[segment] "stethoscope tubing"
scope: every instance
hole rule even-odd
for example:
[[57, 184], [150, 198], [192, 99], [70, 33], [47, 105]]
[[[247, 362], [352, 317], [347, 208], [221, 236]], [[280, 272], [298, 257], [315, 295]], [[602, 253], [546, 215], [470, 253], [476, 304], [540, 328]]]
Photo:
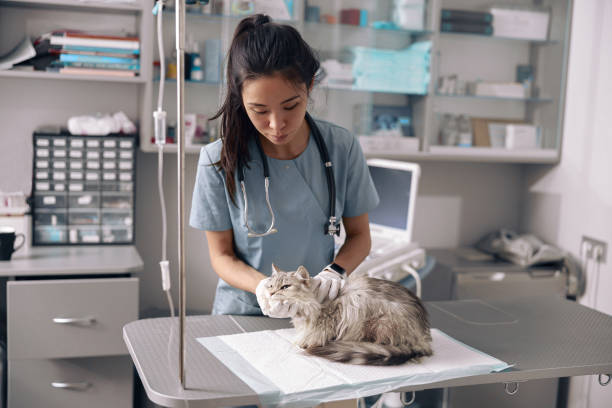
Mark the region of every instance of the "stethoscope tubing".
[[[329, 157], [329, 152], [318, 127], [308, 112], [306, 112], [305, 119], [309, 126], [320, 154], [325, 170], [328, 189], [330, 211], [329, 222], [325, 234], [333, 235], [339, 233], [339, 228], [336, 221], [335, 212], [336, 197], [335, 182], [333, 171], [333, 164]], [[244, 170], [243, 165], [239, 162], [238, 169], [238, 179], [240, 183], [244, 201], [244, 212], [243, 216], [249, 237], [261, 237], [278, 232], [274, 227], [275, 221], [275, 216], [269, 198], [269, 170], [268, 161], [262, 147], [258, 136], [256, 136], [255, 141], [263, 166], [266, 203], [271, 217], [271, 223], [268, 229], [264, 233], [259, 233], [251, 229], [248, 223], [248, 201], [244, 179]]]

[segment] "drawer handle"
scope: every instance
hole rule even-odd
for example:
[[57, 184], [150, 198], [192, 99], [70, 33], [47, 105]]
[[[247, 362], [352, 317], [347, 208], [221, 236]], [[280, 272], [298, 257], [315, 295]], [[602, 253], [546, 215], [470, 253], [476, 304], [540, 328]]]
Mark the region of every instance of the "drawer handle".
[[91, 383], [87, 382], [52, 382], [51, 385], [54, 388], [62, 389], [81, 390], [85, 390], [91, 387]]
[[53, 322], [57, 324], [65, 324], [84, 325], [88, 325], [90, 326], [96, 323], [96, 319], [94, 317], [88, 316], [90, 317], [74, 318], [61, 318], [59, 317], [53, 318]]

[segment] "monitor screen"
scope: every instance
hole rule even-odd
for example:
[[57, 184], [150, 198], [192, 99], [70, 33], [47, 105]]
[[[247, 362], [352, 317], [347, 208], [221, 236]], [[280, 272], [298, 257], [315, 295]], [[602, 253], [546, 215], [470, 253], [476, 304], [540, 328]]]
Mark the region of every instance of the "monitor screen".
[[370, 223], [399, 229], [408, 229], [408, 213], [410, 202], [410, 194], [413, 175], [413, 171], [380, 167], [376, 166], [369, 166], [371, 176], [380, 199], [378, 207], [369, 213], [369, 219]]

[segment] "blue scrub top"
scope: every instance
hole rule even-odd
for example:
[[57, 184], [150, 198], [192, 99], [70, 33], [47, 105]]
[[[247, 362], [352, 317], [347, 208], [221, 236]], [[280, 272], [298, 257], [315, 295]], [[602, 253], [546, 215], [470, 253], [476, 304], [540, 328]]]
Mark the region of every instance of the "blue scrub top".
[[[218, 140], [202, 148], [199, 159], [189, 224], [195, 228], [208, 231], [233, 230], [234, 248], [237, 257], [255, 269], [266, 275], [270, 275], [272, 262], [283, 270], [295, 270], [301, 264], [314, 276], [334, 259], [334, 238], [324, 233], [329, 217], [329, 195], [325, 171], [319, 151], [311, 133], [306, 150], [293, 160], [280, 160], [268, 157], [270, 177], [269, 192], [270, 202], [275, 215], [275, 226], [277, 233], [263, 237], [248, 238], [246, 225], [244, 221], [244, 202], [237, 174], [235, 178], [236, 183], [235, 206], [225, 188], [225, 172], [210, 164], [219, 162], [223, 141]], [[358, 216], [371, 211], [377, 206], [379, 200], [358, 140], [345, 129], [325, 121], [315, 120], [329, 152], [333, 165], [336, 189], [336, 218]], [[250, 228], [260, 233], [266, 231], [272, 221], [265, 200], [263, 165], [254, 140], [249, 143], [250, 160], [244, 172], [248, 204], [248, 217]], [[232, 287], [219, 278], [212, 314], [228, 314], [261, 315], [255, 294]]]

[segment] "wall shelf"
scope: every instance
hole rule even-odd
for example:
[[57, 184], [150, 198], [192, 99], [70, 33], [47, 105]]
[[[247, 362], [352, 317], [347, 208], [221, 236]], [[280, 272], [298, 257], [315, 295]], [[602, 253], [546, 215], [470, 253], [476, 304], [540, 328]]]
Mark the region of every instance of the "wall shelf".
[[442, 98], [456, 98], [476, 100], [490, 100], [507, 101], [518, 102], [541, 103], [548, 103], [553, 102], [553, 98], [534, 98], [536, 97], [528, 98], [519, 98], [509, 97], [491, 96], [469, 95], [443, 94], [436, 93], [435, 96]]
[[472, 33], [445, 32], [440, 32], [440, 37], [459, 37], [488, 40], [499, 41], [514, 41], [519, 42], [530, 43], [536, 45], [543, 45], [558, 44], [560, 41], [552, 39], [547, 40], [529, 39], [521, 38], [505, 37]]
[[133, 83], [145, 83], [146, 79], [140, 76], [132, 77], [109, 76], [103, 75], [85, 75], [63, 74], [53, 72], [39, 71], [11, 70], [0, 70], [0, 77], [32, 79], [42, 79], [49, 80], [47, 79], [60, 80], [77, 80], [97, 82], [110, 82]]
[[100, 1], [99, 2], [93, 1], [63, 0], [10, 0], [6, 1], [3, 1], [3, 5], [22, 6], [44, 8], [56, 8], [71, 9], [75, 8], [92, 9], [101, 9], [107, 12], [138, 13], [141, 11], [142, 7], [140, 0], [135, 1], [132, 3], [111, 3]]

